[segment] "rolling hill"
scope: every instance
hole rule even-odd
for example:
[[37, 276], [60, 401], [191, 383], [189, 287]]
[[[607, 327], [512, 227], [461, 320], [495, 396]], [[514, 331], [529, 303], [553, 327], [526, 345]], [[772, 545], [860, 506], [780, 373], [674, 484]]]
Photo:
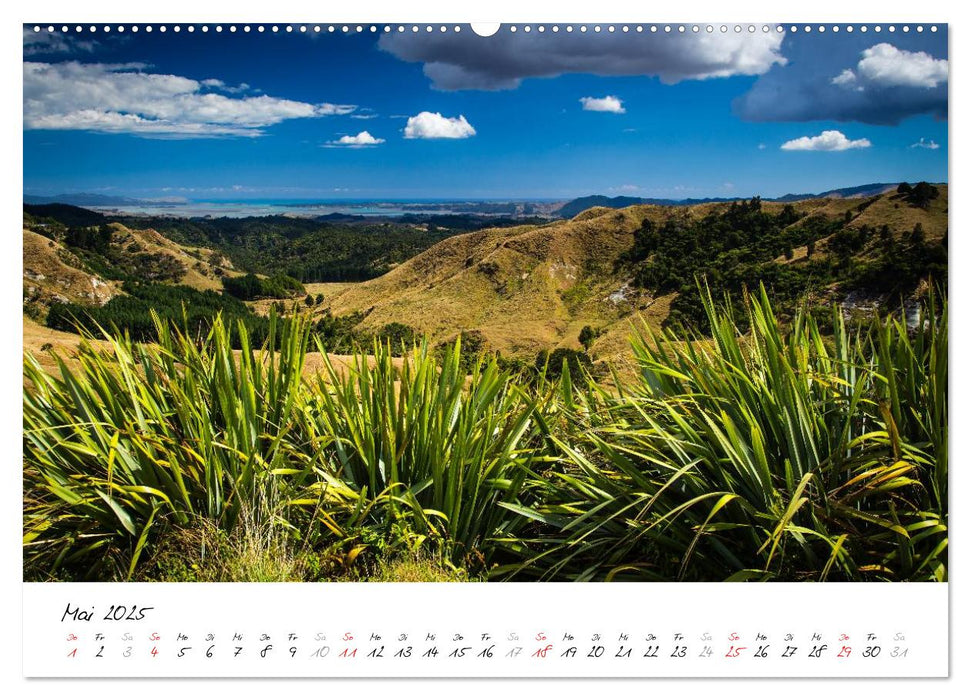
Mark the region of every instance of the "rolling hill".
[[[665, 206], [689, 206], [701, 204], [737, 201], [737, 197], [686, 199], [647, 198], [628, 196], [607, 197], [603, 195], [592, 195], [570, 200], [551, 213], [562, 218], [571, 218], [584, 211], [593, 207], [622, 208], [639, 204], [653, 204]], [[882, 194], [894, 190], [899, 183], [871, 183], [858, 186], [834, 189], [819, 193], [788, 194], [774, 198], [765, 198], [766, 202], [794, 202], [815, 199], [865, 197]]]
[[23, 294], [25, 304], [48, 306], [53, 302], [66, 303], [70, 302], [102, 305], [118, 293], [118, 285], [84, 269], [83, 262], [60, 243], [28, 229], [23, 229]]
[[[590, 351], [597, 358], [613, 357], [625, 349], [631, 322], [639, 316], [656, 326], [666, 319], [674, 293], [655, 296], [635, 284], [625, 260], [645, 219], [660, 225], [675, 216], [698, 220], [727, 211], [732, 204], [713, 202], [683, 207], [638, 204], [620, 209], [593, 207], [568, 220], [537, 226], [485, 230], [446, 239], [377, 279], [336, 289], [325, 300], [325, 312], [338, 316], [356, 313], [365, 314], [357, 329], [376, 333], [389, 324], [402, 323], [430, 336], [433, 342], [443, 342], [469, 330], [480, 333], [486, 347], [512, 355], [529, 356], [544, 348], [564, 347], [579, 348], [578, 333], [587, 324], [600, 333]], [[789, 204], [799, 216], [791, 228], [803, 226], [811, 220], [822, 220], [851, 232], [887, 225], [894, 238], [902, 238], [920, 224], [928, 241], [941, 241], [947, 230], [947, 186], [940, 186], [940, 196], [926, 209], [908, 205], [895, 191], [869, 197], [824, 197]], [[807, 264], [805, 247], [775, 261], [779, 266]], [[763, 202], [762, 211], [779, 214], [787, 203]], [[825, 254], [830, 244], [826, 236], [816, 242], [816, 248]], [[872, 254], [872, 244], [853, 255], [861, 260]]]
[[76, 232], [51, 230], [55, 224], [34, 221], [28, 222], [23, 230], [23, 288], [24, 302], [34, 317], [42, 317], [45, 309], [54, 303], [102, 306], [120, 293], [123, 279], [183, 285], [202, 291], [222, 289], [222, 277], [240, 274], [232, 269], [232, 263], [222, 255], [209, 249], [179, 245], [153, 230], [134, 230], [116, 223], [99, 225], [96, 234], [91, 226], [83, 230], [91, 234], [80, 245], [67, 246], [67, 241], [78, 243]]
[[[579, 337], [585, 327], [589, 354], [596, 360], [626, 358], [631, 325], [641, 319], [653, 327], [672, 322], [697, 322], [699, 312], [694, 277], [717, 277], [715, 291], [738, 293], [763, 281], [786, 297], [782, 310], [810, 287], [816, 303], [855, 299], [861, 310], [912, 294], [931, 270], [946, 272], [946, 251], [940, 245], [947, 233], [948, 188], [939, 184], [936, 197], [919, 203], [894, 189], [875, 194], [867, 184], [847, 196], [834, 195], [791, 202], [707, 202], [683, 206], [638, 203], [620, 208], [592, 207], [567, 220], [488, 228], [445, 237], [380, 276], [363, 282], [306, 284], [298, 306], [330, 325], [343, 344], [326, 347], [339, 353], [372, 336], [426, 336], [435, 344], [451, 341], [459, 334], [474, 334], [480, 347], [530, 361], [542, 350], [581, 348]], [[112, 305], [129, 309], [126, 283], [155, 282], [155, 290], [139, 303], [198, 304], [196, 315], [231, 309], [259, 326], [271, 306], [293, 307], [296, 299], [241, 301], [221, 295], [223, 276], [237, 276], [224, 250], [188, 245], [191, 234], [173, 229], [180, 243], [132, 219], [124, 225], [83, 209], [54, 204], [24, 207], [24, 310], [34, 319], [43, 320], [51, 304], [103, 305], [120, 296]], [[288, 230], [294, 251], [305, 250], [301, 265], [329, 265], [326, 245], [307, 246], [300, 232]], [[266, 236], [278, 236], [271, 220], [252, 223], [264, 227]], [[369, 228], [367, 233], [342, 235], [382, 236]], [[314, 229], [314, 241], [328, 233]], [[198, 222], [186, 221], [187, 232]], [[345, 254], [340, 245], [333, 255]]]

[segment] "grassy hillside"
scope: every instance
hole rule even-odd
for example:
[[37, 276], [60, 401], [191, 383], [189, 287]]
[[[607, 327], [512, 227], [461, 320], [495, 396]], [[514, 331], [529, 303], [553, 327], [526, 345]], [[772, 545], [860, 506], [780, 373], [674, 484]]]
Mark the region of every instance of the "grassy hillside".
[[[245, 321], [255, 338], [262, 338], [269, 308], [310, 310], [330, 352], [349, 352], [378, 335], [398, 343], [426, 335], [434, 346], [451, 342], [460, 334], [479, 348], [531, 363], [544, 351], [586, 351], [594, 359], [630, 364], [629, 340], [632, 324], [643, 318], [652, 328], [681, 324], [702, 328], [706, 316], [696, 296], [696, 279], [705, 277], [716, 297], [729, 292], [740, 304], [745, 292], [763, 282], [785, 320], [804, 297], [821, 309], [832, 302], [843, 303], [847, 313], [889, 311], [903, 303], [912, 304], [929, 277], [946, 278], [947, 186], [936, 186], [936, 196], [916, 201], [911, 194], [892, 191], [861, 197], [830, 197], [793, 202], [710, 202], [686, 206], [640, 204], [620, 209], [593, 206], [570, 220], [488, 228], [463, 234], [416, 229], [416, 224], [342, 223], [338, 226], [271, 216], [234, 223], [163, 220], [180, 243], [152, 229], [131, 228], [84, 215], [84, 210], [47, 208], [25, 216], [25, 273], [25, 311], [42, 320], [51, 305], [71, 305], [54, 315], [56, 328], [66, 329], [85, 307], [108, 306], [94, 315], [99, 323], [117, 323], [144, 335], [153, 333], [152, 307], [171, 320], [181, 316], [184, 304], [201, 329], [218, 310]], [[361, 283], [300, 283], [280, 276], [268, 278], [235, 270], [225, 252], [227, 246], [264, 260], [260, 269], [290, 269], [294, 259], [302, 271], [347, 265], [347, 254], [361, 255], [388, 272]], [[411, 246], [425, 247], [438, 242], [406, 260], [400, 256]], [[221, 251], [189, 244], [214, 239]], [[74, 225], [62, 224], [52, 214], [66, 216]], [[280, 278], [294, 286], [270, 284]], [[226, 288], [225, 277], [234, 277], [231, 289]], [[235, 298], [217, 296], [223, 290]]]
[[92, 272], [84, 270], [80, 259], [60, 243], [27, 229], [23, 229], [23, 291], [24, 305], [36, 310], [38, 314], [52, 303], [104, 304], [119, 292], [117, 283], [107, 280]]
[[[180, 245], [151, 229], [130, 229], [117, 223], [110, 225], [114, 232], [113, 242], [120, 250], [123, 257], [144, 255], [149, 257], [156, 256], [165, 259], [165, 264], [182, 273], [174, 272], [163, 280], [174, 284], [184, 285], [200, 290], [218, 290], [222, 288], [222, 277], [238, 274], [233, 269], [233, 264], [227, 257], [208, 248]], [[136, 256], [134, 271], [139, 272]]]
[[[51, 205], [24, 208], [23, 251], [24, 260], [23, 299], [25, 316], [61, 331], [71, 331], [80, 320], [109, 327], [113, 324], [141, 336], [152, 329], [151, 310], [155, 310], [170, 318], [179, 318], [185, 308], [191, 317], [211, 316], [214, 311], [235, 301], [219, 296], [225, 280], [239, 275], [225, 255], [206, 248], [179, 245], [152, 229], [131, 229], [118, 223], [110, 223], [101, 215], [74, 207]], [[235, 315], [245, 316], [250, 313], [240, 301]]]
[[[481, 333], [487, 347], [507, 354], [527, 356], [550, 347], [580, 348], [578, 334], [587, 324], [600, 334], [590, 348], [596, 357], [613, 357], [626, 350], [631, 321], [640, 316], [656, 328], [665, 320], [682, 289], [654, 288], [637, 282], [641, 264], [630, 256], [646, 221], [661, 231], [667, 222], [688, 228], [726, 217], [733, 204], [720, 202], [681, 207], [638, 205], [622, 209], [590, 208], [570, 220], [543, 225], [485, 230], [449, 238], [377, 279], [336, 289], [325, 295], [323, 311], [336, 316], [365, 314], [357, 328], [374, 333], [391, 323], [405, 324], [441, 343], [469, 330]], [[772, 242], [785, 247], [802, 236], [825, 234], [815, 240], [813, 260], [807, 258], [807, 246], [795, 246], [791, 255], [771, 253], [762, 243], [730, 249], [728, 272], [742, 270], [756, 284], [760, 275], [795, 265], [786, 281], [790, 287], [824, 282], [818, 302], [840, 301], [855, 271], [877, 255], [876, 231], [886, 225], [894, 241], [905, 241], [919, 223], [928, 245], [941, 242], [947, 230], [947, 186], [939, 186], [939, 196], [925, 209], [911, 205], [894, 191], [867, 198], [827, 198], [788, 203], [762, 202], [760, 211], [768, 217], [780, 217], [788, 206], [795, 218]], [[844, 261], [838, 254], [830, 232], [847, 231], [844, 238], [862, 230], [870, 237]], [[704, 274], [717, 261], [703, 249], [697, 252], [704, 262], [692, 270]], [[689, 270], [682, 286], [695, 287]], [[796, 269], [811, 262], [812, 270]]]
[[237, 275], [228, 259], [210, 249], [179, 245], [153, 230], [135, 230], [113, 222], [81, 227], [67, 226], [51, 220], [38, 220], [25, 217], [24, 238], [24, 298], [43, 307], [55, 301], [95, 305], [102, 305], [116, 295], [122, 281], [156, 282], [187, 286], [199, 290], [220, 290], [223, 276]]
[[202, 246], [219, 250], [243, 269], [266, 275], [284, 274], [303, 282], [339, 282], [371, 279], [455, 233], [482, 227], [487, 219], [463, 217], [432, 217], [428, 220], [405, 217], [401, 220], [357, 221], [329, 221], [283, 216], [254, 217], [186, 220], [164, 217], [124, 219], [131, 226], [152, 228], [183, 245]]
[[646, 311], [650, 301], [622, 288], [625, 281], [611, 270], [611, 264], [631, 243], [631, 232], [639, 223], [636, 211], [628, 210], [590, 219], [535, 226], [488, 230], [449, 238], [378, 279], [349, 287], [324, 302], [335, 316], [360, 311], [368, 312], [360, 328], [374, 330], [398, 321], [430, 335], [436, 341], [448, 340], [461, 331], [476, 330], [482, 333], [490, 347], [513, 353], [534, 353], [544, 347], [556, 346], [576, 335], [584, 324], [600, 325], [614, 322], [643, 306]]

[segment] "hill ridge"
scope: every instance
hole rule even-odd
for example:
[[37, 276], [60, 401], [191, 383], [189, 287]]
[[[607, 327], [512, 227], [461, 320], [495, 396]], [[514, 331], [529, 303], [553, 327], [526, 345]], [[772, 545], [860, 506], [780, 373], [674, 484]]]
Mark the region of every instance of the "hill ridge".
[[[619, 209], [595, 207], [570, 218], [541, 225], [485, 230], [449, 237], [376, 279], [346, 286], [330, 294], [323, 303], [325, 312], [336, 316], [358, 313], [366, 314], [357, 328], [375, 333], [388, 324], [402, 323], [430, 336], [433, 342], [447, 342], [460, 332], [480, 332], [486, 348], [526, 357], [546, 347], [581, 347], [576, 336], [585, 324], [602, 333], [590, 349], [596, 357], [611, 357], [625, 348], [631, 322], [641, 315], [653, 326], [664, 321], [674, 294], [653, 295], [633, 283], [632, 271], [622, 263], [635, 241], [634, 234], [647, 218], [660, 225], [670, 217], [685, 216], [700, 219], [709, 214], [728, 211], [732, 203], [712, 202], [685, 207], [639, 204]], [[858, 198], [815, 198], [794, 203], [762, 202], [764, 211], [778, 213], [788, 206], [798, 209], [800, 223], [816, 217], [845, 224], [848, 229], [876, 228], [886, 222], [899, 238], [920, 222], [929, 240], [940, 240], [946, 232], [946, 186], [936, 210], [926, 211], [903, 205], [887, 192], [865, 201]], [[821, 238], [817, 250], [825, 250], [829, 240]], [[778, 262], [799, 264], [802, 259], [782, 260]]]

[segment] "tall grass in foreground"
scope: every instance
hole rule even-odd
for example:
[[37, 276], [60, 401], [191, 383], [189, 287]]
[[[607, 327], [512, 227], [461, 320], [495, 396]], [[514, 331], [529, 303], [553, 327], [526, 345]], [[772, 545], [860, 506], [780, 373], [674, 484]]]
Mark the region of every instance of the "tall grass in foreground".
[[307, 557], [319, 570], [321, 556], [348, 565], [366, 551], [390, 555], [430, 548], [456, 568], [470, 564], [484, 570], [491, 539], [514, 515], [496, 503], [516, 499], [532, 452], [525, 448], [533, 407], [493, 361], [478, 367], [470, 378], [459, 370], [460, 346], [445, 354], [441, 368], [424, 345], [398, 361], [389, 346], [375, 345], [373, 356], [360, 356], [344, 371], [327, 362], [325, 375], [311, 381], [302, 376], [310, 325], [299, 319], [280, 323], [272, 317], [268, 342], [259, 350], [250, 348], [245, 327], [238, 328], [243, 350], [233, 351], [227, 326], [218, 318], [205, 338], [192, 337], [157, 319], [158, 344], [137, 344], [120, 334], [104, 333], [111, 349], [105, 352], [92, 337], [82, 343], [75, 366], [59, 358], [59, 377], [48, 375], [32, 357], [24, 357], [24, 441], [25, 566], [29, 576], [68, 575], [83, 578], [131, 578], [161, 544], [190, 543], [186, 557], [206, 558], [219, 548], [212, 533], [228, 533], [228, 554], [259, 562], [252, 546], [262, 543], [267, 556]]
[[947, 307], [932, 298], [914, 332], [892, 317], [850, 330], [834, 309], [832, 334], [824, 335], [808, 314], [782, 328], [764, 293], [748, 300], [747, 333], [706, 297], [712, 338], [640, 331], [632, 341], [640, 374], [607, 387], [564, 371], [558, 381], [509, 374], [486, 357], [467, 376], [458, 344], [439, 358], [421, 344], [398, 356], [379, 342], [345, 366], [325, 361], [323, 373], [306, 377], [302, 365], [312, 341], [306, 321], [271, 319], [269, 340], [256, 350], [241, 327], [242, 351], [231, 350], [229, 331], [218, 318], [206, 337], [194, 337], [158, 320], [159, 343], [142, 345], [114, 332], [84, 342], [75, 361], [60, 360], [57, 376], [46, 373], [29, 354], [24, 359], [24, 461], [25, 577], [78, 579], [181, 578], [261, 580], [386, 576], [388, 562], [419, 561], [424, 569], [519, 579], [750, 580], [944, 580], [947, 574]]
[[500, 371], [494, 359], [474, 365], [470, 376], [462, 369], [460, 340], [437, 364], [425, 343], [406, 353], [399, 365], [392, 356], [390, 345], [375, 341], [370, 358], [359, 354], [343, 374], [326, 361], [326, 372], [310, 382], [308, 412], [319, 435], [334, 437], [326, 450], [333, 475], [354, 491], [379, 497], [381, 504], [379, 518], [388, 536], [405, 537], [417, 548], [429, 537], [442, 544], [448, 557], [459, 563], [486, 564], [495, 535], [506, 531], [514, 514], [498, 505], [502, 501], [516, 501], [533, 455], [527, 439], [535, 430], [532, 405], [507, 373]]
[[[121, 335], [104, 334], [111, 348], [104, 352], [90, 338], [82, 343], [74, 368], [58, 357], [60, 378], [47, 374], [32, 357], [25, 357], [24, 424], [25, 556], [28, 569], [38, 566], [51, 571], [64, 567], [82, 577], [130, 577], [146, 548], [167, 529], [193, 526], [203, 520], [228, 532], [256, 504], [277, 516], [278, 503], [266, 505], [267, 494], [281, 494], [281, 502], [307, 472], [316, 458], [295, 428], [307, 328], [299, 324], [284, 327], [279, 339], [276, 318], [271, 321], [270, 339], [262, 350], [253, 351], [245, 345], [237, 356], [230, 347], [228, 327], [217, 321], [208, 337], [199, 341], [156, 319], [160, 341], [156, 344], [138, 344]], [[284, 475], [289, 483], [274, 484]]]
[[520, 576], [587, 580], [605, 578], [712, 580], [731, 579], [945, 580], [946, 574], [947, 520], [947, 311], [932, 300], [912, 337], [901, 319], [876, 320], [870, 328], [848, 329], [837, 309], [833, 309], [833, 335], [825, 337], [809, 314], [799, 313], [789, 329], [782, 330], [764, 290], [748, 302], [749, 334], [740, 334], [730, 314], [720, 313], [709, 296], [704, 299], [713, 334], [711, 339], [658, 335], [645, 328], [632, 341], [641, 375], [612, 394], [589, 382], [577, 391], [560, 391], [569, 420], [548, 434], [558, 453], [558, 467], [533, 478], [535, 505], [518, 511], [546, 527], [533, 536], [534, 557], [506, 568]]

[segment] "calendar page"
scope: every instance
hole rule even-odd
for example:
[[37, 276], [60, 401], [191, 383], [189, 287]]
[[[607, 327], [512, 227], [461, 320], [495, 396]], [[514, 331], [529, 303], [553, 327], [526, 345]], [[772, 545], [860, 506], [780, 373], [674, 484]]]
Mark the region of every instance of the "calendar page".
[[136, 22], [38, 14], [23, 24], [22, 365], [23, 675], [28, 678], [940, 678], [949, 676], [948, 269], [949, 233], [948, 24], [931, 22], [649, 22], [639, 10], [626, 21], [458, 23], [453, 21], [331, 21], [319, 7], [302, 22]]

